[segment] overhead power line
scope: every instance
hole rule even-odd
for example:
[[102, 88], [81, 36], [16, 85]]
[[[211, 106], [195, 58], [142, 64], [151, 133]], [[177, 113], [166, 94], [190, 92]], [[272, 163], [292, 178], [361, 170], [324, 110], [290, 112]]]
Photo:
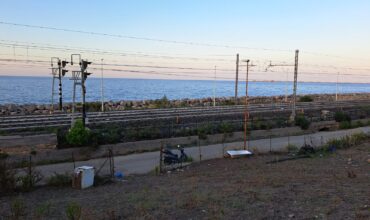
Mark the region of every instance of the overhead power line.
[[56, 51], [71, 52], [71, 51], [75, 52], [76, 51], [102, 55], [115, 55], [129, 57], [127, 56], [142, 57], [158, 58], [165, 59], [176, 59], [198, 61], [205, 61], [232, 62], [233, 60], [226, 59], [210, 58], [188, 57], [175, 56], [159, 55], [132, 53], [118, 52], [102, 50], [94, 49], [85, 49], [68, 47], [54, 46], [29, 45], [25, 44], [9, 43], [0, 43], [1, 46], [10, 47], [17, 47], [27, 49], [31, 49], [44, 50], [51, 51], [49, 50]]
[[[104, 66], [115, 66], [145, 68], [171, 69], [188, 70], [203, 71], [208, 70], [210, 75], [214, 69], [210, 69], [178, 67], [160, 66], [137, 65], [129, 64], [104, 64]], [[196, 74], [196, 76], [201, 76], [201, 74], [206, 74], [203, 72], [161, 72], [142, 70], [123, 69], [111, 68], [105, 68], [102, 70], [113, 71], [117, 71], [137, 73], [149, 73], [153, 74], [158, 73], [164, 74], [164, 73], [173, 75], [174, 74]], [[12, 63], [13, 62], [29, 64], [36, 64], [40, 65], [49, 66], [51, 61], [42, 60], [28, 59], [23, 59], [5, 58], [0, 60], [0, 62]], [[335, 72], [316, 72], [302, 71], [298, 74], [303, 75], [318, 75], [335, 76], [339, 73]], [[282, 73], [292, 73], [285, 71], [273, 71], [271, 70], [267, 72], [259, 71], [255, 71], [251, 73], [253, 74], [270, 73], [274, 74], [275, 73], [281, 74]], [[344, 76], [370, 77], [370, 75], [364, 74], [342, 73], [339, 75]], [[101, 68], [90, 68], [92, 69], [101, 70]], [[227, 79], [235, 79], [233, 78], [224, 78]], [[210, 79], [214, 79], [211, 76]]]
[[0, 24], [4, 25], [8, 25], [22, 27], [37, 29], [41, 29], [59, 31], [75, 33], [92, 35], [109, 37], [120, 38], [139, 40], [151, 41], [165, 43], [178, 44], [194, 46], [217, 47], [222, 48], [241, 49], [254, 50], [265, 51], [286, 52], [290, 52], [294, 50], [279, 49], [263, 48], [239, 46], [228, 45], [212, 44], [195, 42], [170, 40], [152, 38], [144, 37], [140, 37], [127, 35], [115, 34], [104, 33], [100, 32], [96, 32], [80, 30], [61, 28], [46, 26], [35, 25], [15, 23], [10, 22], [0, 21]]

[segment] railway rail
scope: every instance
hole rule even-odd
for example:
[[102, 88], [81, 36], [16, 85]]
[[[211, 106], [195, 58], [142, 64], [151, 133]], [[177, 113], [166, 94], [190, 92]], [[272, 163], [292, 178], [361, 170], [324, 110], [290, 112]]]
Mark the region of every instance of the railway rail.
[[[123, 111], [99, 112], [91, 112], [87, 113], [89, 124], [98, 124], [118, 122], [127, 122], [144, 121], [164, 119], [169, 119], [179, 117], [183, 118], [190, 117], [196, 117], [234, 115], [243, 114], [245, 106], [241, 105], [237, 105], [233, 106], [220, 106], [176, 108], [160, 109], [127, 110]], [[0, 117], [0, 130], [5, 131], [36, 128], [69, 126], [73, 117], [76, 118], [80, 118], [82, 114], [78, 113], [74, 115], [66, 113], [59, 113], [57, 114], [44, 115], [4, 116]], [[353, 107], [370, 106], [370, 100], [353, 100], [351, 101], [323, 102], [301, 102], [297, 103], [297, 109], [310, 110], [331, 109], [341, 107]], [[291, 111], [291, 105], [288, 103], [274, 103], [270, 104], [252, 104], [248, 106], [248, 111], [251, 113], [268, 112], [282, 112]]]

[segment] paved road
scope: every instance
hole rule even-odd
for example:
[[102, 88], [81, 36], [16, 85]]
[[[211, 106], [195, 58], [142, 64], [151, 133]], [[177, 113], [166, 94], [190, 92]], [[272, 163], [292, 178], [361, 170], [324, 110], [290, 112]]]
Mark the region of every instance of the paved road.
[[[330, 139], [336, 138], [355, 133], [361, 132], [370, 133], [370, 127], [363, 127], [354, 129], [328, 132], [323, 132], [307, 135], [274, 138], [270, 139], [263, 139], [250, 141], [250, 149], [254, 150], [257, 149], [259, 153], [269, 152], [271, 148], [274, 151], [284, 151], [288, 143], [300, 146], [306, 142], [311, 143], [315, 146], [318, 146]], [[154, 170], [159, 163], [159, 151], [155, 152], [151, 152], [122, 156], [118, 156], [114, 158], [115, 162], [115, 171], [122, 171], [125, 175], [132, 174], [144, 174]], [[233, 143], [228, 143], [224, 145], [220, 144], [210, 145], [201, 147], [202, 159], [205, 160], [217, 158], [222, 158], [224, 150], [242, 148], [244, 142], [235, 142]], [[52, 175], [56, 172], [57, 173], [73, 172], [73, 163], [59, 163], [61, 164], [43, 165], [36, 168], [42, 172], [45, 178]], [[82, 161], [76, 162], [76, 166], [88, 165], [100, 168], [106, 159], [104, 158], [99, 159], [94, 159], [86, 161]], [[185, 149], [185, 152], [192, 157], [195, 161], [199, 161], [199, 147], [191, 147]], [[105, 166], [101, 170], [101, 174], [107, 174], [109, 171], [109, 163], [107, 162]]]

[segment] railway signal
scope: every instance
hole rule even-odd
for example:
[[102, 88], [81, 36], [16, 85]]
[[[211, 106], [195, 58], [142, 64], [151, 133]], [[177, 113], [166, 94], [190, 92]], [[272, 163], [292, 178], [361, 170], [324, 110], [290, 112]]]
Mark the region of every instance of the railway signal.
[[[62, 61], [57, 57], [52, 57], [51, 59], [52, 75], [53, 79], [52, 86], [52, 98], [51, 102], [52, 106], [51, 105], [51, 110], [54, 111], [54, 95], [59, 95], [59, 110], [61, 111], [63, 110], [63, 106], [62, 87], [62, 79], [68, 71], [68, 70], [65, 69], [66, 65], [69, 62], [63, 61]], [[59, 88], [58, 91], [60, 92], [55, 92], [55, 80], [57, 79], [59, 83], [58, 84]], [[54, 67], [54, 62], [56, 61], [58, 67]]]
[[74, 57], [78, 56], [80, 68], [80, 71], [72, 71], [72, 76], [71, 80], [75, 81], [74, 82], [73, 89], [73, 94], [72, 115], [72, 126], [74, 123], [75, 104], [76, 92], [76, 88], [79, 84], [80, 85], [82, 90], [82, 120], [84, 127], [86, 124], [86, 112], [85, 99], [86, 91], [85, 80], [86, 82], [88, 76], [92, 74], [86, 71], [91, 62], [81, 59], [81, 55], [79, 54], [72, 54], [71, 57], [71, 65], [73, 65], [73, 57]]

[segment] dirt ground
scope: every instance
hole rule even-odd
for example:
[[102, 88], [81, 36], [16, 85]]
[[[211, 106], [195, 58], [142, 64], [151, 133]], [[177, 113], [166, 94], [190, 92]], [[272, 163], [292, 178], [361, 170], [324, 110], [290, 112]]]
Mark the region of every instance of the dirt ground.
[[28, 193], [0, 198], [0, 212], [4, 219], [10, 215], [10, 204], [17, 199], [24, 201], [25, 207], [25, 215], [21, 219], [33, 219], [44, 209], [42, 219], [66, 219], [66, 206], [74, 202], [82, 206], [82, 219], [287, 219], [291, 218], [300, 219], [370, 219], [370, 163], [366, 160], [370, 159], [370, 143], [362, 145], [327, 156], [294, 160], [271, 164], [265, 163], [286, 156], [282, 155], [256, 155], [250, 158], [236, 159], [219, 159], [193, 164], [182, 171], [177, 171], [157, 176], [153, 174], [127, 177], [126, 181], [109, 184], [84, 190], [76, 190], [69, 188], [62, 188], [44, 187]]

